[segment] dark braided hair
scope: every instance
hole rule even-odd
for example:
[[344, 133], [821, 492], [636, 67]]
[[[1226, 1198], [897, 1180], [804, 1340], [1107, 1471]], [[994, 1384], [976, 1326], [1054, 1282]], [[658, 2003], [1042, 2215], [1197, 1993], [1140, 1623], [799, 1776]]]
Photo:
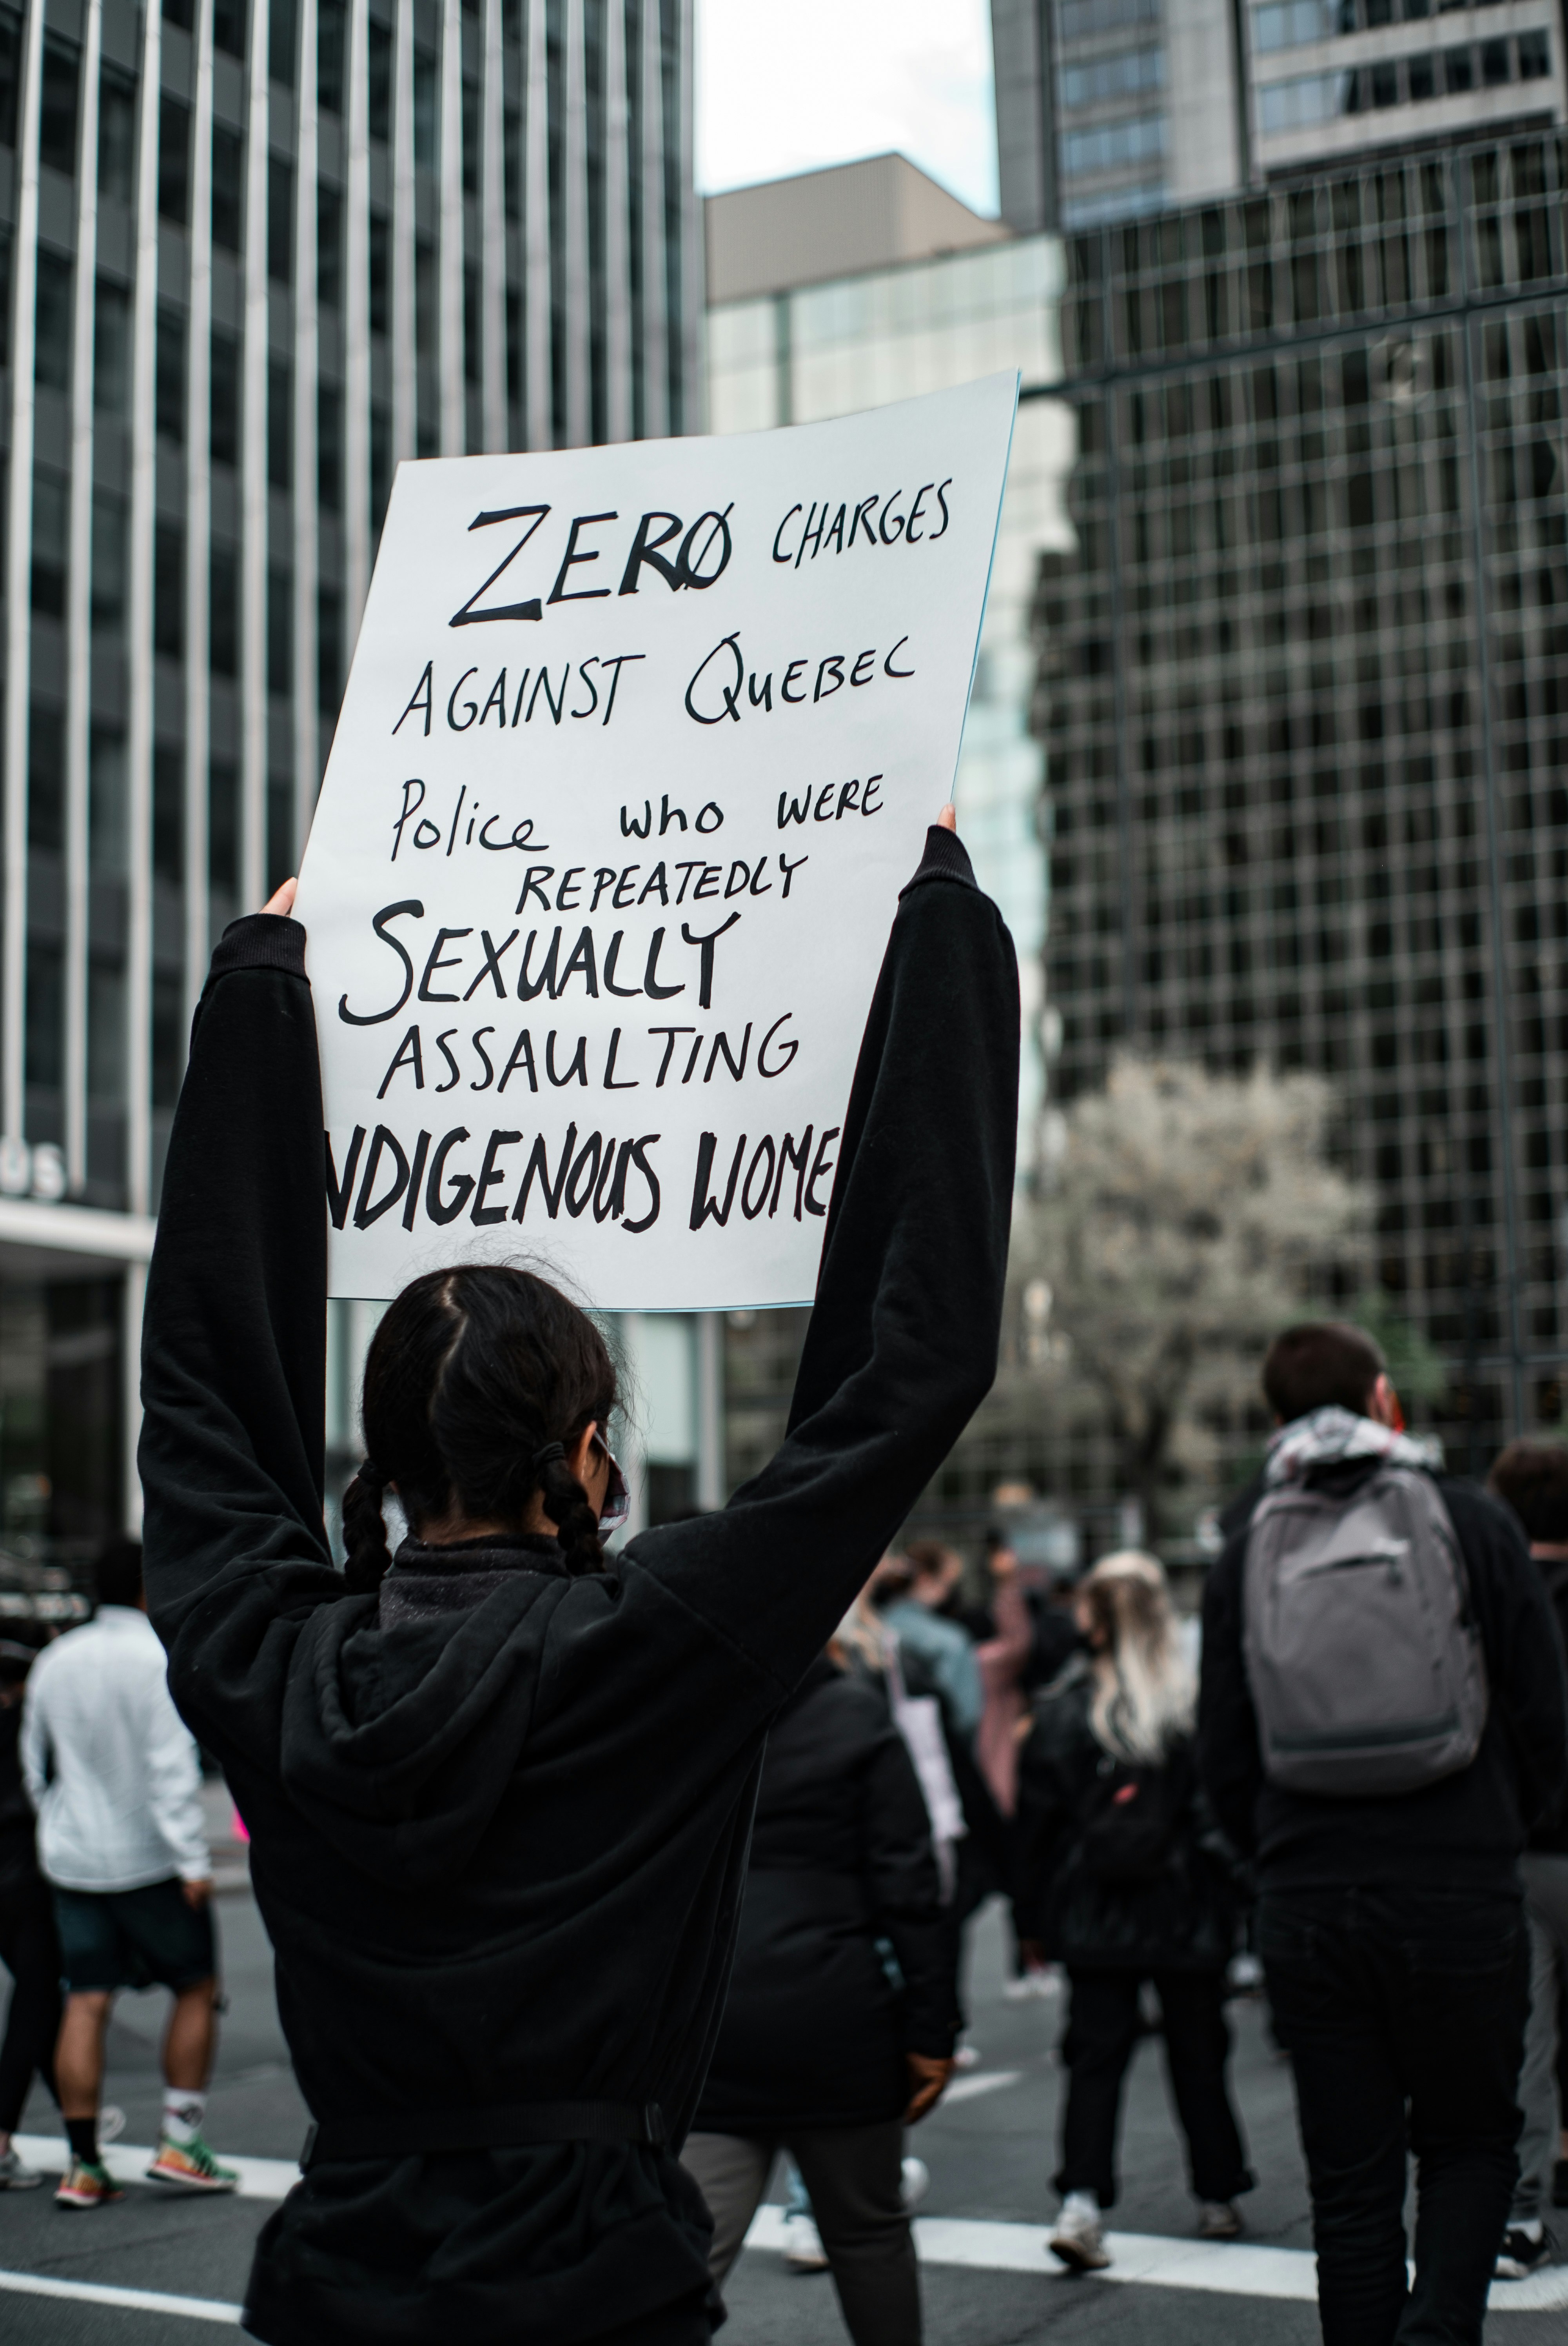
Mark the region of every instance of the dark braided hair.
[[563, 1454], [593, 1421], [605, 1427], [616, 1401], [616, 1372], [606, 1342], [593, 1321], [554, 1286], [524, 1270], [478, 1265], [427, 1274], [406, 1287], [382, 1319], [368, 1352], [363, 1379], [362, 1421], [369, 1456], [343, 1496], [349, 1584], [360, 1591], [374, 1590], [390, 1564], [381, 1503], [392, 1484], [413, 1532], [445, 1515], [455, 1503], [468, 1517], [522, 1531], [535, 1493], [575, 1572], [602, 1568], [596, 1514]]

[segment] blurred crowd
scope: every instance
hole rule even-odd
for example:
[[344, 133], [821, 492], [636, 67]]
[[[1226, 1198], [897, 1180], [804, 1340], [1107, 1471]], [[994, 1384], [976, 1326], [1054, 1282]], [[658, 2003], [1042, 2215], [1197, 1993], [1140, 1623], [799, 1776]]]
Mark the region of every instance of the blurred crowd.
[[[1360, 1331], [1320, 1321], [1286, 1331], [1262, 1369], [1278, 1430], [1258, 1476], [1231, 1503], [1199, 1621], [1178, 1619], [1157, 1557], [1126, 1549], [1070, 1572], [1023, 1566], [998, 1534], [977, 1559], [925, 1538], [885, 1557], [772, 1727], [762, 1768], [733, 1976], [700, 2106], [682, 2155], [712, 2217], [711, 2277], [722, 2287], [781, 2156], [788, 2160], [787, 2257], [800, 2270], [830, 2270], [856, 2346], [915, 2346], [921, 2315], [911, 2216], [929, 2180], [908, 2139], [964, 2060], [963, 1934], [985, 1901], [1003, 1900], [1011, 1927], [1008, 1995], [1066, 2013], [1053, 2254], [1074, 2272], [1112, 2263], [1122, 2088], [1139, 2037], [1158, 2035], [1202, 2239], [1236, 2240], [1254, 2178], [1228, 2080], [1230, 1999], [1260, 1993], [1294, 2076], [1312, 2193], [1325, 2346], [1477, 2345], [1490, 2281], [1524, 2278], [1553, 2257], [1552, 2211], [1568, 2205], [1564, 2002], [1568, 1985], [1568, 1449], [1515, 1442], [1495, 1462], [1486, 1491], [1443, 1476], [1407, 1434], [1380, 1355]], [[164, 2123], [153, 2178], [189, 2190], [233, 2188], [200, 2136], [218, 1991], [197, 1750], [174, 1710], [141, 1595], [138, 1553], [122, 1543], [102, 1558], [97, 1618], [46, 1650], [0, 1646], [0, 1956], [15, 1978], [0, 2059], [0, 2189], [38, 2184], [11, 2139], [36, 2073], [56, 2096], [70, 2145], [59, 2204], [89, 2208], [117, 2196], [99, 2147], [104, 2030], [116, 1990], [160, 1982], [172, 1991]], [[1409, 2157], [1419, 2176], [1413, 2280], [1408, 2279], [1404, 2204]]]

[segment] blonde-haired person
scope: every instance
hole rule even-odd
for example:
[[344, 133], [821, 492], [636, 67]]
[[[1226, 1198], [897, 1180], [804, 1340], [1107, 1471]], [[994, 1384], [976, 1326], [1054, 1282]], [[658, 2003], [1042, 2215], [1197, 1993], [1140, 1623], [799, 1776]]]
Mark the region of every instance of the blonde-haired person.
[[1050, 2246], [1074, 2270], [1107, 2266], [1102, 2218], [1116, 2200], [1115, 2151], [1123, 2080], [1140, 2030], [1139, 1989], [1151, 1979], [1159, 1995], [1169, 2088], [1186, 2143], [1200, 2237], [1230, 2239], [1241, 2229], [1234, 2200], [1253, 2183], [1225, 2077], [1230, 2045], [1222, 2000], [1236, 1925], [1230, 1865], [1198, 1787], [1193, 1749], [1196, 1686], [1160, 1564], [1151, 1556], [1126, 1551], [1102, 1558], [1080, 1586], [1074, 1611], [1087, 1647], [1041, 1696], [1019, 1762], [1018, 1912], [1027, 1955], [1062, 1961], [1071, 1982], [1070, 2019], [1063, 2048], [1069, 2076], [1056, 2185], [1064, 2202]]

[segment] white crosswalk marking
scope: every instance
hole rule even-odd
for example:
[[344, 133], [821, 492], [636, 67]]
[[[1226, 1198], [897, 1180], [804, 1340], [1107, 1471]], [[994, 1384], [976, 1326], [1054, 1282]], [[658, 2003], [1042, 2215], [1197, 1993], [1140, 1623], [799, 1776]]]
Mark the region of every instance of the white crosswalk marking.
[[236, 2304], [175, 2294], [106, 2285], [0, 2270], [0, 2291], [73, 2300], [135, 2310], [159, 2312], [237, 2327], [242, 2309]]
[[[1145, 2285], [1255, 2298], [1313, 2302], [1316, 2296], [1316, 2259], [1310, 2252], [1245, 2244], [1222, 2244], [1113, 2232], [1106, 2237], [1114, 2264], [1089, 2281]], [[925, 2216], [913, 2221], [917, 2249], [922, 2263], [986, 2270], [1061, 2274], [1048, 2249], [1049, 2227]], [[1494, 2282], [1489, 2298], [1491, 2311], [1536, 2311], [1568, 2308], [1568, 2267], [1555, 2267], [1519, 2282]], [[777, 2206], [760, 2208], [748, 2234], [747, 2247], [779, 2251], [784, 2248], [784, 2210]]]
[[945, 2088], [940, 2106], [945, 2109], [960, 2103], [984, 2096], [1018, 2083], [1023, 2072], [1004, 2070], [975, 2073], [957, 2077]]
[[[1316, 2293], [1315, 2259], [1310, 2252], [1245, 2243], [1218, 2244], [1156, 2236], [1113, 2233], [1106, 2237], [1114, 2264], [1089, 2282], [1143, 2285], [1259, 2299], [1313, 2302]], [[977, 2270], [1059, 2275], [1045, 2226], [928, 2216], [914, 2220], [917, 2249], [922, 2262]], [[217, 2301], [0, 2271], [0, 2289], [179, 2313], [207, 2320], [237, 2321], [239, 2310]], [[1522, 2281], [1493, 2283], [1488, 2303], [1492, 2312], [1568, 2310], [1568, 2265], [1551, 2267]], [[239, 2173], [239, 2197], [277, 2202], [300, 2178], [295, 2161], [233, 2156], [224, 2149], [221, 2160]], [[29, 2136], [15, 2138], [23, 2160], [47, 2172], [63, 2172], [67, 2161], [66, 2145], [58, 2137]], [[118, 2182], [139, 2183], [153, 2155], [149, 2147], [120, 2144], [105, 2150], [105, 2163]], [[771, 2204], [759, 2208], [747, 2237], [748, 2248], [780, 2252], [784, 2246], [784, 2208]], [[962, 2079], [947, 2096], [949, 2101], [1013, 2084], [1021, 2072], [993, 2072]]]

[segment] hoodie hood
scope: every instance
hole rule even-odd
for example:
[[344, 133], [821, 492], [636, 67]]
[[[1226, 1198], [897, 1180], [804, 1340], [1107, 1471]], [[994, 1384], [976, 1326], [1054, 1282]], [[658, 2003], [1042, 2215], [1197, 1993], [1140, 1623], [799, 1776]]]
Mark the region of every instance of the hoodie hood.
[[1290, 1422], [1277, 1432], [1269, 1445], [1262, 1480], [1270, 1490], [1315, 1468], [1363, 1459], [1382, 1461], [1431, 1474], [1433, 1461], [1422, 1444], [1370, 1418], [1336, 1405], [1328, 1405]]
[[386, 1882], [429, 1885], [464, 1868], [509, 1788], [529, 1735], [545, 1641], [558, 1606], [577, 1582], [554, 1539], [528, 1539], [434, 1549], [405, 1541], [379, 1593], [321, 1607], [304, 1626], [290, 1663], [282, 1721], [280, 1777], [288, 1798], [341, 1854]]

